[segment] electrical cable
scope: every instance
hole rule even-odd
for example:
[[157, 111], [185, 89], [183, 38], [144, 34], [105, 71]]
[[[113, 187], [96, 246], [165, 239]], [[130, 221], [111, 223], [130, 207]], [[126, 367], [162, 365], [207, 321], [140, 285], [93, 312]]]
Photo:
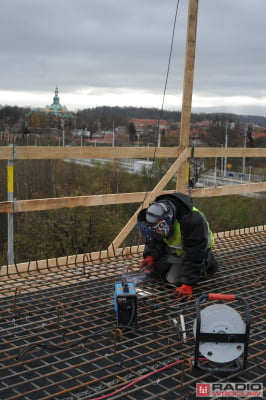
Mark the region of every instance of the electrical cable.
[[158, 129], [158, 134], [160, 134], [159, 130], [160, 124], [161, 119], [163, 114], [164, 109], [164, 105], [166, 93], [167, 86], [170, 68], [172, 55], [173, 46], [175, 30], [177, 15], [178, 10], [179, 6], [179, 0], [177, 0], [176, 10], [175, 15], [173, 28], [172, 33], [171, 43], [169, 57], [168, 62], [167, 71], [164, 89], [163, 96], [162, 104], [161, 109], [159, 120]]
[[109, 334], [110, 332], [111, 331], [106, 329], [101, 331], [92, 333], [92, 334], [85, 336], [77, 340], [67, 343], [69, 344], [63, 345], [55, 345], [48, 342], [39, 342], [30, 344], [25, 347], [20, 351], [16, 357], [16, 360], [18, 360], [29, 351], [34, 348], [38, 347], [42, 349], [51, 350], [68, 350], [73, 348], [85, 342], [91, 337], [97, 335], [99, 336], [104, 335], [108, 332]]
[[[26, 353], [35, 348], [39, 348], [45, 350], [68, 350], [80, 345], [87, 341], [90, 338], [96, 335], [100, 336], [110, 332], [110, 329], [105, 329], [98, 332], [95, 332], [89, 335], [87, 335], [81, 338], [68, 343], [64, 345], [57, 345], [42, 341], [43, 342], [32, 343], [26, 346], [20, 351], [16, 357], [16, 361], [23, 357]], [[135, 316], [136, 308], [133, 303], [133, 306], [130, 318], [126, 326], [120, 328], [123, 332], [127, 330], [133, 331], [138, 334], [140, 333], [157, 334], [169, 334], [174, 327], [168, 328], [170, 329], [166, 331], [160, 330], [153, 330], [141, 329], [141, 330], [136, 327], [132, 327], [131, 325]], [[179, 330], [175, 329], [173, 333], [183, 334], [187, 332], [183, 330]]]
[[[179, 0], [177, 0], [173, 27], [172, 32], [171, 42], [169, 55], [167, 69], [164, 87], [162, 103], [159, 115], [158, 124], [158, 128], [157, 126], [158, 132], [158, 138], [157, 145], [155, 148], [153, 156], [152, 166], [149, 173], [149, 177], [150, 179], [153, 171], [153, 170], [156, 152], [159, 147], [160, 139], [160, 122], [161, 122], [164, 110], [164, 106], [165, 100], [168, 81], [169, 75], [172, 56], [173, 47], [175, 31], [177, 16], [178, 11], [179, 7]], [[143, 205], [147, 196], [148, 192], [146, 192], [142, 205]]]
[[[90, 338], [94, 336], [103, 336], [111, 331], [106, 329], [101, 331], [92, 333], [93, 334], [88, 335], [64, 345], [56, 345], [49, 342], [42, 342], [32, 343], [28, 345], [21, 350], [16, 357], [16, 361], [23, 357], [26, 353], [35, 348], [39, 348], [45, 350], [68, 350], [86, 342]], [[140, 334], [146, 333], [151, 334], [168, 334], [171, 332], [171, 328], [167, 331], [157, 330], [159, 331], [151, 330], [134, 328], [129, 326], [126, 326], [121, 329], [122, 331], [129, 330], [135, 333]], [[182, 330], [176, 330], [176, 329], [172, 332], [175, 333], [182, 334], [186, 332]]]
[[[110, 397], [115, 395], [130, 387], [143, 380], [155, 374], [163, 371], [167, 369], [177, 365], [184, 362], [184, 360], [178, 360], [170, 364], [164, 366], [156, 370], [150, 372], [142, 376], [127, 384], [111, 393], [95, 398], [88, 398], [85, 400], [101, 400], [110, 398]], [[194, 361], [194, 358], [191, 358], [187, 360], [190, 361]], [[202, 361], [207, 360], [204, 358], [199, 359]]]
[[[155, 157], [159, 142], [160, 142], [160, 121], [161, 121], [164, 109], [164, 105], [165, 99], [168, 80], [170, 68], [171, 63], [173, 46], [175, 30], [176, 25], [177, 15], [179, 7], [179, 0], [177, 0], [176, 8], [173, 27], [172, 32], [171, 42], [169, 56], [168, 61], [167, 70], [164, 88], [163, 95], [162, 104], [159, 116], [158, 125], [158, 138], [157, 147], [155, 147], [153, 157], [152, 166], [149, 171], [148, 178], [151, 179], [152, 172], [153, 172]], [[142, 208], [143, 210], [145, 201], [148, 195], [149, 189], [145, 192], [145, 194], [143, 200], [141, 204], [141, 210]], [[112, 241], [111, 246], [113, 243]]]

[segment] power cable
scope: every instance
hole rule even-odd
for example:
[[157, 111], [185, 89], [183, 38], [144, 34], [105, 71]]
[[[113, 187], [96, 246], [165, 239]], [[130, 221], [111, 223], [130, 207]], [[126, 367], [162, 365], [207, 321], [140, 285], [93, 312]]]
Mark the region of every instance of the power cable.
[[[157, 128], [158, 134], [157, 146], [155, 148], [154, 153], [152, 159], [152, 166], [149, 173], [149, 177], [150, 179], [153, 171], [156, 152], [157, 150], [160, 146], [160, 125], [162, 118], [164, 110], [164, 106], [165, 100], [168, 81], [170, 70], [174, 40], [175, 31], [176, 25], [177, 15], [179, 7], [179, 0], [177, 0], [173, 27], [172, 32], [170, 49], [168, 61], [167, 69], [164, 87], [162, 103], [159, 115], [158, 124]], [[147, 196], [147, 191], [144, 198], [142, 205], [143, 204]]]
[[173, 28], [172, 33], [171, 43], [169, 56], [167, 70], [163, 95], [163, 97], [160, 115], [159, 117], [158, 134], [158, 139], [160, 136], [160, 130], [159, 132], [160, 126], [160, 121], [161, 121], [164, 109], [164, 105], [166, 93], [167, 86], [170, 68], [171, 63], [173, 46], [174, 40], [175, 28], [176, 24], [177, 14], [179, 6], [179, 0], [177, 0], [177, 3], [175, 15]]
[[[62, 345], [57, 345], [52, 343], [48, 341], [44, 341], [32, 343], [26, 346], [20, 351], [16, 357], [16, 361], [20, 359], [27, 353], [33, 349], [38, 348], [44, 350], [53, 350], [57, 351], [64, 350], [70, 350], [84, 343], [92, 337], [99, 336], [109, 336], [111, 330], [105, 329], [100, 331], [92, 333], [76, 340], [67, 343]], [[165, 334], [173, 333], [182, 334], [187, 332], [183, 330], [174, 329], [174, 331], [172, 326], [167, 330], [155, 330], [141, 329], [133, 328], [130, 326], [126, 326], [121, 329], [122, 332], [126, 331], [130, 331], [140, 335], [144, 333], [149, 334], [160, 334], [158, 335]], [[189, 331], [190, 329], [186, 330]]]
[[[159, 147], [160, 141], [160, 123], [162, 119], [164, 109], [164, 105], [166, 94], [168, 79], [169, 75], [172, 56], [172, 54], [174, 39], [176, 25], [177, 15], [179, 7], [179, 0], [177, 0], [173, 27], [172, 32], [171, 42], [169, 56], [168, 61], [167, 70], [164, 87], [162, 103], [161, 108], [159, 115], [158, 124], [157, 131], [158, 129], [158, 137], [157, 146], [155, 146], [154, 153], [152, 159], [152, 165], [149, 171], [148, 177], [150, 182], [151, 182], [151, 178], [153, 171], [156, 152]], [[145, 193], [145, 195], [141, 204], [141, 209], [143, 209], [144, 208], [144, 204], [148, 194], [149, 190], [149, 188]]]
[[[147, 378], [155, 374], [163, 371], [169, 368], [177, 365], [186, 361], [187, 360], [178, 360], [171, 363], [160, 368], [152, 371], [132, 381], [120, 388], [111, 393], [99, 397], [93, 398], [88, 398], [85, 400], [101, 400], [110, 398], [115, 395], [130, 387]], [[190, 362], [194, 361], [194, 358], [189, 358], [188, 361]], [[207, 359], [205, 358], [200, 358], [201, 361], [205, 361]]]

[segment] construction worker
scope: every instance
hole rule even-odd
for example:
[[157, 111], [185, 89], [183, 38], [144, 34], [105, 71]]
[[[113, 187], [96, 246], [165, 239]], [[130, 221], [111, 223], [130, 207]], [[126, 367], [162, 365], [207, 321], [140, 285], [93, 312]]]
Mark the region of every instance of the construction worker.
[[141, 267], [143, 271], [156, 274], [169, 284], [181, 285], [174, 290], [180, 296], [192, 296], [192, 288], [200, 279], [203, 275], [212, 274], [218, 269], [218, 264], [211, 249], [214, 244], [214, 237], [204, 214], [193, 205], [191, 199], [187, 196], [181, 193], [176, 193], [158, 196], [155, 200], [148, 208], [142, 209], [138, 215], [137, 225], [141, 233], [146, 240]]

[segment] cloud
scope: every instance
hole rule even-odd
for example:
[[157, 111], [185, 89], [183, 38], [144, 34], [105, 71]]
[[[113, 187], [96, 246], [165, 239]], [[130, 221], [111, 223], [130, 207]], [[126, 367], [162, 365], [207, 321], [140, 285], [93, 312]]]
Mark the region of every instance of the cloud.
[[[178, 3], [178, 8], [173, 48], [166, 95], [166, 106], [180, 110], [183, 84], [188, 6], [188, 0], [96, 0], [37, 0], [10, 0], [1, 2], [0, 47], [1, 51], [0, 76], [0, 104], [10, 104], [25, 105], [25, 101], [34, 106], [43, 99], [43, 105], [52, 102], [53, 93], [56, 83], [59, 87], [60, 102], [71, 109], [99, 105], [127, 105], [130, 100], [138, 105], [160, 107], [165, 83], [175, 12]], [[230, 107], [230, 105], [248, 107], [247, 103], [264, 115], [263, 105], [266, 95], [266, 79], [265, 75], [266, 55], [264, 51], [266, 30], [265, 18], [266, 12], [266, 0], [245, 1], [241, 0], [199, 0], [194, 87], [194, 97], [207, 107]]]

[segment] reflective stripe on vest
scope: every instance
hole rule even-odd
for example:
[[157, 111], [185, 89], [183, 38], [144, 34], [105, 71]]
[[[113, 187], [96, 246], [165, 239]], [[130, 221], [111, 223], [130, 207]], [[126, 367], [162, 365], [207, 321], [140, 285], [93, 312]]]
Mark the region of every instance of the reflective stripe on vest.
[[[182, 242], [182, 239], [180, 227], [180, 223], [176, 220], [174, 223], [173, 227], [173, 231], [170, 237], [169, 238], [165, 238], [163, 239], [166, 244], [172, 249], [175, 249], [175, 253], [179, 256], [183, 255], [184, 253]], [[203, 218], [206, 224], [207, 229], [208, 241], [208, 248], [209, 248], [213, 247], [214, 243], [214, 236], [209, 226], [209, 224], [204, 214], [199, 210], [195, 207], [193, 205], [193, 211], [199, 212]]]

